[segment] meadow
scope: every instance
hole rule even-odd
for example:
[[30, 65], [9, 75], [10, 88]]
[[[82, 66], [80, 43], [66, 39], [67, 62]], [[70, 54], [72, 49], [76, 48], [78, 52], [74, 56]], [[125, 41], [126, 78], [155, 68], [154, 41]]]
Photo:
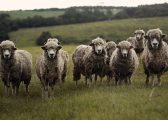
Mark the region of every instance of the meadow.
[[38, 15], [46, 18], [49, 17], [56, 17], [61, 15], [65, 13], [64, 12], [63, 10], [61, 11], [55, 11], [49, 10], [45, 11], [41, 11], [27, 10], [23, 11], [25, 10], [18, 10], [14, 11], [0, 11], [0, 13], [6, 13], [10, 15], [12, 19], [23, 19], [29, 17], [35, 17], [33, 16]]
[[128, 19], [118, 20], [108, 21], [98, 22], [86, 23], [78, 24], [66, 25], [47, 27], [34, 28], [26, 29], [21, 29], [10, 34], [10, 38], [15, 41], [17, 45], [22, 47], [25, 46], [35, 46], [36, 40], [39, 35], [44, 31], [48, 31], [54, 36], [58, 36], [61, 38], [61, 42], [64, 44], [75, 44], [88, 43], [94, 38], [98, 36], [102, 37], [108, 40], [112, 40], [116, 42], [123, 40], [129, 37], [134, 35], [135, 28], [136, 29], [143, 29], [146, 31], [149, 29], [154, 28], [158, 28], [162, 29], [164, 33], [168, 34], [168, 17], [159, 17], [155, 18], [151, 18], [133, 19]]
[[116, 21], [110, 21], [90, 23], [71, 25], [60, 26], [40, 28], [24, 29], [19, 30], [10, 34], [12, 40], [17, 39], [16, 44], [19, 49], [24, 49], [32, 53], [33, 57], [33, 70], [32, 79], [30, 85], [30, 95], [26, 96], [25, 90], [23, 84], [21, 84], [20, 89], [20, 94], [17, 96], [5, 96], [4, 92], [4, 88], [2, 82], [0, 82], [0, 120], [68, 120], [164, 120], [168, 119], [168, 91], [167, 93], [168, 85], [168, 72], [161, 77], [162, 81], [162, 87], [149, 87], [145, 86], [145, 76], [141, 63], [138, 69], [134, 74], [132, 78], [132, 84], [130, 85], [114, 86], [114, 80], [112, 80], [110, 85], [106, 85], [106, 78], [104, 78], [102, 83], [98, 79], [98, 83], [93, 85], [91, 88], [87, 88], [84, 84], [84, 79], [82, 78], [79, 82], [78, 86], [75, 86], [75, 83], [72, 78], [72, 74], [73, 66], [71, 58], [72, 53], [77, 45], [73, 44], [67, 45], [62, 41], [63, 49], [69, 52], [68, 73], [65, 83], [60, 87], [56, 87], [55, 92], [55, 97], [48, 100], [44, 102], [41, 97], [41, 86], [40, 82], [36, 76], [34, 67], [36, 59], [42, 51], [41, 47], [35, 46], [35, 38], [39, 35], [41, 31], [48, 30], [53, 34], [61, 35], [67, 37], [74, 37], [78, 40], [89, 39], [98, 35], [98, 34], [102, 34], [106, 36], [111, 35], [111, 40], [118, 37], [120, 41], [121, 40], [133, 34], [134, 29], [140, 26], [145, 29], [158, 27], [162, 28], [164, 32], [168, 32], [168, 27], [166, 26], [168, 22], [168, 17], [161, 18], [157, 18], [153, 19], [149, 18], [143, 19], [132, 19]]

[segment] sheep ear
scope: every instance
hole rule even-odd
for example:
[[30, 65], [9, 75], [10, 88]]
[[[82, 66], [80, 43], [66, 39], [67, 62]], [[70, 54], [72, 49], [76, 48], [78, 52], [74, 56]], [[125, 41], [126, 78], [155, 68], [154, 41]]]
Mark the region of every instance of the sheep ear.
[[144, 36], [145, 39], [149, 39], [149, 36], [147, 35]]
[[131, 45], [130, 48], [131, 49], [134, 47]]
[[45, 50], [46, 50], [46, 47], [45, 46], [41, 46], [42, 49]]
[[13, 50], [17, 50], [16, 46], [15, 48], [14, 46]]
[[115, 46], [119, 49], [121, 48], [119, 45]]
[[91, 46], [94, 46], [94, 44], [92, 43], [88, 44]]
[[162, 39], [166, 37], [166, 34], [163, 34], [161, 35]]
[[57, 50], [59, 50], [63, 47], [61, 45], [58, 45]]

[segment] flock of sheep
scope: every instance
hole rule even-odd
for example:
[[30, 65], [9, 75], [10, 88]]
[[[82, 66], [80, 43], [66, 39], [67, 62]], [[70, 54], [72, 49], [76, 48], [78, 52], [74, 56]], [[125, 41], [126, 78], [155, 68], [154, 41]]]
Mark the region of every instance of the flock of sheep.
[[[146, 84], [159, 85], [161, 85], [161, 81], [160, 78], [162, 74], [168, 70], [168, 47], [167, 43], [163, 41], [165, 36], [159, 28], [148, 30], [146, 34], [143, 30], [135, 30], [135, 37], [130, 37], [126, 40], [122, 41], [117, 44], [112, 41], [108, 42], [103, 39], [99, 37], [92, 40], [90, 45], [81, 45], [77, 46], [72, 56], [72, 60], [74, 65], [73, 72], [73, 78], [77, 86], [77, 81], [81, 79], [81, 74], [85, 77], [85, 81], [86, 85], [90, 87], [92, 83], [92, 75], [96, 76], [94, 79], [96, 83], [98, 76], [102, 80], [106, 75], [108, 84], [114, 76], [115, 80], [115, 85], [124, 83], [127, 84], [131, 84], [131, 77], [137, 68], [139, 64], [139, 59], [141, 59], [146, 76]], [[0, 76], [4, 84], [6, 93], [8, 94], [10, 86], [12, 89], [12, 93], [18, 95], [20, 83], [23, 81], [26, 89], [26, 93], [30, 92], [28, 88], [31, 78], [32, 70], [32, 55], [28, 52], [24, 50], [18, 50], [13, 42], [9, 40], [1, 41], [0, 48]], [[42, 97], [47, 98], [54, 95], [54, 86], [57, 84], [61, 84], [64, 82], [67, 72], [67, 66], [69, 57], [67, 52], [61, 49], [62, 47], [59, 41], [55, 38], [50, 38], [41, 48], [44, 50], [36, 61], [36, 73], [41, 82], [42, 86]], [[157, 75], [157, 81], [154, 81], [154, 75]]]

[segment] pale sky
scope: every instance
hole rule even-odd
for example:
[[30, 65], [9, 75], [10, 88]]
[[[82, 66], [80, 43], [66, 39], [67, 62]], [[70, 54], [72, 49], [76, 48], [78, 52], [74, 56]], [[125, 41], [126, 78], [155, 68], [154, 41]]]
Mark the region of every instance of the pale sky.
[[21, 9], [23, 10], [28, 9], [32, 9], [49, 8], [65, 8], [73, 6], [98, 6], [96, 5], [103, 6], [133, 6], [149, 4], [162, 3], [168, 2], [168, 0], [0, 0], [0, 10], [16, 10]]

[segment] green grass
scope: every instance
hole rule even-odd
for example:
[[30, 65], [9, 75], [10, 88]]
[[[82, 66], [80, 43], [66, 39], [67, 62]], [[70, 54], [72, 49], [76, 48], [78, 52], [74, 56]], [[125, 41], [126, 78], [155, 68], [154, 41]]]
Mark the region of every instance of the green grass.
[[16, 18], [23, 19], [28, 17], [32, 17], [36, 15], [39, 15], [46, 18], [49, 17], [56, 17], [62, 15], [63, 15], [64, 11], [50, 11], [52, 10], [48, 11], [50, 10], [46, 11], [38, 11], [28, 10], [26, 11], [0, 11], [0, 13], [6, 13], [10, 15], [12, 19], [18, 19]]
[[[23, 84], [22, 84], [20, 89], [20, 93], [18, 97], [9, 96], [5, 96], [3, 86], [1, 81], [0, 86], [0, 120], [55, 120], [164, 120], [168, 119], [168, 95], [167, 91], [168, 85], [168, 74], [163, 75], [162, 80], [162, 86], [154, 88], [150, 87], [145, 87], [144, 84], [145, 80], [145, 76], [141, 65], [132, 78], [132, 85], [126, 86], [127, 85], [119, 86], [115, 86], [113, 83], [110, 87], [106, 85], [106, 78], [101, 85], [99, 80], [98, 83], [90, 88], [85, 87], [83, 78], [79, 81], [79, 85], [76, 87], [74, 82], [72, 79], [72, 68], [71, 54], [74, 50], [76, 46], [74, 45], [64, 45], [63, 49], [69, 52], [70, 58], [68, 65], [68, 69], [69, 71], [67, 76], [66, 81], [61, 88], [55, 88], [55, 97], [45, 102], [42, 102], [41, 95], [40, 81], [37, 78], [34, 71], [34, 65], [33, 68], [32, 80], [30, 86], [30, 96], [26, 97]], [[20, 49], [24, 49], [32, 53], [33, 57], [33, 64], [35, 64], [36, 57], [43, 51], [38, 47], [24, 47]], [[149, 97], [152, 91], [154, 89], [152, 98]]]
[[45, 27], [26, 29], [21, 29], [17, 31], [10, 34], [11, 40], [15, 40], [18, 42], [16, 42], [18, 46], [25, 46], [29, 45], [30, 46], [34, 46], [37, 38], [43, 31], [48, 31], [54, 36], [61, 36], [62, 38], [62, 43], [72, 43], [70, 44], [77, 43], [86, 43], [98, 36], [102, 36], [108, 40], [119, 41], [123, 40], [129, 37], [129, 36], [133, 36], [134, 30], [140, 28], [145, 30], [146, 32], [148, 29], [155, 28], [160, 28], [162, 29], [164, 33], [168, 33], [168, 17], [159, 17], [155, 18], [151, 18], [135, 19], [131, 19], [117, 20], [100, 22], [86, 23], [81, 24], [65, 25], [59, 26]]
[[[145, 75], [143, 71], [142, 65], [140, 65], [138, 69], [132, 78], [132, 85], [115, 86], [112, 80], [112, 85], [108, 86], [106, 84], [106, 79], [104, 78], [102, 85], [99, 80], [95, 86], [95, 84], [90, 88], [85, 87], [83, 78], [79, 81], [79, 85], [76, 87], [74, 82], [72, 79], [72, 71], [73, 67], [71, 57], [71, 55], [74, 50], [76, 46], [71, 42], [72, 45], [65, 45], [62, 40], [64, 50], [68, 51], [70, 57], [68, 65], [68, 74], [65, 82], [60, 89], [58, 86], [55, 90], [55, 97], [45, 102], [42, 102], [41, 95], [41, 85], [39, 80], [37, 79], [34, 68], [35, 61], [38, 55], [42, 52], [41, 48], [35, 46], [35, 39], [39, 36], [42, 31], [50, 31], [53, 35], [57, 35], [61, 36], [66, 40], [70, 40], [74, 39], [78, 41], [78, 43], [82, 42], [87, 42], [99, 35], [111, 40], [121, 41], [129, 36], [133, 35], [133, 31], [139, 27], [145, 30], [158, 27], [162, 29], [164, 33], [168, 33], [168, 17], [161, 17], [159, 18], [131, 19], [123, 20], [119, 20], [99, 22], [80, 24], [59, 26], [38, 28], [26, 29], [21, 29], [17, 31], [10, 34], [11, 40], [15, 40], [17, 47], [27, 50], [32, 53], [33, 57], [33, 71], [32, 78], [30, 86], [30, 96], [28, 97], [26, 96], [23, 83], [20, 88], [20, 93], [18, 97], [4, 95], [4, 90], [2, 82], [0, 82], [0, 120], [45, 120], [164, 120], [168, 119], [168, 95], [167, 91], [168, 85], [168, 74], [162, 75], [162, 86], [153, 88], [151, 87], [147, 87], [144, 85], [145, 81]], [[152, 98], [150, 96], [151, 92], [153, 92]]]

